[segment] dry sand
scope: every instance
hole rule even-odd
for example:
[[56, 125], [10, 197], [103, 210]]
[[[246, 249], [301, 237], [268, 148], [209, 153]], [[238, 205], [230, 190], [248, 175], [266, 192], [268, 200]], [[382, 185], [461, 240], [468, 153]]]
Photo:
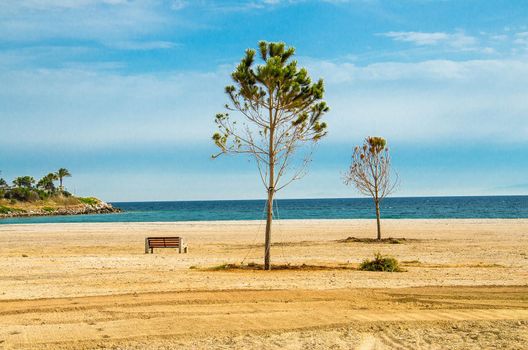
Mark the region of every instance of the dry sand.
[[[347, 236], [374, 237], [374, 223], [369, 220], [293, 220], [277, 223], [273, 238], [272, 258], [275, 263], [327, 265], [328, 270], [306, 271], [212, 271], [205, 268], [227, 263], [260, 262], [262, 258], [263, 223], [257, 222], [229, 222], [0, 225], [0, 349], [85, 349], [102, 348], [121, 349], [224, 348], [363, 349], [525, 348], [528, 340], [528, 220], [384, 220], [385, 236], [404, 237], [409, 240], [398, 244], [340, 243]], [[383, 273], [331, 268], [345, 266], [354, 267], [377, 251], [399, 258], [407, 272]], [[144, 255], [144, 237], [149, 235], [182, 235], [188, 240], [190, 252], [181, 255], [172, 250], [160, 250], [152, 255]]]

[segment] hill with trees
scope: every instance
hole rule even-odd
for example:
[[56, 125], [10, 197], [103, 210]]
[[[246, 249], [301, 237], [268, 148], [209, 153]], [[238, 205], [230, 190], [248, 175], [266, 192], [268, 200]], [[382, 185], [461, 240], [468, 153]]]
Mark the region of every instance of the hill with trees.
[[[71, 177], [71, 173], [66, 168], [61, 168], [54, 172], [50, 173], [44, 176], [37, 181], [31, 176], [21, 176], [14, 179], [11, 186], [5, 179], [0, 178], [0, 218], [5, 217], [37, 216], [58, 215], [73, 215], [107, 213], [119, 212], [122, 211], [99, 199], [92, 197], [83, 198], [74, 196], [66, 190], [63, 184], [66, 177]], [[55, 182], [59, 183], [58, 187]]]

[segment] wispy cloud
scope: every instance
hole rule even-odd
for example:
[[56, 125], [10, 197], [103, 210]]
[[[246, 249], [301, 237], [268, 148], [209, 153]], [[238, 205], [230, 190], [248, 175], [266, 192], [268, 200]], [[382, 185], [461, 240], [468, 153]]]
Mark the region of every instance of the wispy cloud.
[[440, 43], [438, 42], [446, 41], [449, 37], [448, 33], [438, 32], [433, 33], [417, 32], [388, 32], [381, 34], [387, 37], [391, 38], [397, 41], [408, 42], [420, 45], [432, 45]]
[[439, 32], [393, 31], [377, 34], [391, 39], [396, 42], [406, 44], [410, 44], [417, 50], [429, 50], [429, 52], [460, 53], [474, 53], [478, 54], [510, 56], [517, 53], [528, 52], [528, 32], [524, 31], [516, 31], [511, 28], [507, 28], [502, 31], [496, 32], [481, 32], [470, 35], [462, 31], [452, 33], [448, 32]]
[[[521, 60], [475, 60], [467, 61], [433, 60], [411, 63], [383, 62], [361, 66], [348, 62], [339, 63], [315, 59], [310, 61], [303, 60], [313, 77], [324, 77], [327, 85], [327, 97], [332, 110], [328, 117], [330, 124], [329, 142], [345, 142], [350, 139], [359, 139], [370, 134], [381, 134], [400, 142], [409, 141], [434, 144], [445, 142], [492, 142], [505, 143], [528, 139], [528, 100], [528, 63]], [[194, 140], [208, 140], [213, 127], [212, 116], [221, 109], [226, 100], [222, 88], [229, 80], [230, 67], [204, 73], [188, 71], [153, 74], [120, 74], [103, 68], [96, 70], [85, 67], [75, 67], [68, 69], [15, 70], [0, 72], [0, 113], [4, 116], [3, 127], [12, 131], [0, 141], [4, 147], [17, 143], [20, 138], [44, 144], [48, 142], [106, 147], [112, 144], [133, 142], [139, 144], [167, 140], [183, 145]], [[49, 129], [46, 125], [62, 125], [56, 129]]]
[[175, 26], [175, 19], [170, 17], [153, 2], [139, 1], [102, 0], [98, 1], [92, 0], [69, 1], [65, 0], [31, 0], [33, 1], [0, 2], [0, 42], [33, 42], [45, 40], [89, 40], [101, 42], [129, 40], [156, 33], [170, 25]]
[[525, 45], [528, 46], [528, 32], [520, 32], [515, 34], [515, 38], [514, 42], [517, 44], [521, 45]]
[[0, 9], [6, 11], [17, 12], [21, 10], [40, 10], [63, 9], [69, 9], [90, 7], [100, 5], [123, 5], [127, 3], [127, 0], [19, 0], [17, 1], [5, 1], [0, 4]]
[[179, 46], [178, 44], [173, 42], [167, 41], [125, 41], [119, 42], [110, 43], [110, 47], [125, 50], [146, 50], [167, 49], [171, 49]]
[[519, 142], [528, 138], [528, 123], [525, 117], [528, 113], [528, 102], [524, 97], [528, 92], [528, 63], [522, 60], [472, 60], [466, 61], [430, 60], [410, 63], [383, 62], [361, 66], [348, 62], [339, 63], [324, 61], [317, 61], [307, 64], [314, 75], [323, 77], [327, 80], [328, 100], [333, 109], [331, 131], [336, 139], [359, 138], [363, 135], [382, 134], [393, 140], [432, 143], [452, 142]]
[[[77, 67], [72, 68], [0, 71], [0, 78], [3, 83], [0, 87], [0, 112], [3, 128], [11, 130], [10, 137], [2, 137], [0, 143], [4, 146], [17, 144], [21, 138], [40, 145], [67, 144], [71, 146], [104, 147], [121, 143], [135, 143], [173, 141], [181, 145], [193, 140], [208, 140], [212, 129], [211, 118], [220, 110], [225, 102], [222, 87], [230, 73], [222, 71], [208, 73], [192, 72], [167, 72], [163, 74], [120, 74], [112, 70]], [[60, 125], [60, 128], [49, 128], [45, 125]], [[19, 103], [24, 100], [32, 103]]]
[[478, 40], [474, 36], [470, 36], [462, 32], [453, 33], [439, 32], [414, 32], [389, 32], [381, 34], [382, 35], [391, 38], [396, 41], [412, 43], [416, 45], [437, 45], [442, 44], [456, 49], [465, 50], [477, 48]]

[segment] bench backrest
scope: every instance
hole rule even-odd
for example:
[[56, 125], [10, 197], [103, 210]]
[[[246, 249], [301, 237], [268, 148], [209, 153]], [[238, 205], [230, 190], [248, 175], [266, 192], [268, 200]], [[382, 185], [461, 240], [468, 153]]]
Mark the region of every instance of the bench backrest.
[[149, 237], [147, 238], [149, 247], [154, 248], [163, 248], [167, 247], [172, 248], [179, 248], [182, 240], [181, 237]]

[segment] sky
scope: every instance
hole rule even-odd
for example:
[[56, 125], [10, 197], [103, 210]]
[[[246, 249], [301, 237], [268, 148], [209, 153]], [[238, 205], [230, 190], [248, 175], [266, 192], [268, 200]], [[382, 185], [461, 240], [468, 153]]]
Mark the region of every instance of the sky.
[[66, 187], [76, 195], [94, 195], [108, 201], [247, 199], [266, 197], [254, 163], [244, 156], [210, 158], [217, 151], [210, 137], [215, 130], [214, 119], [227, 101], [223, 88], [231, 83], [230, 75], [247, 48], [256, 48], [259, 40], [282, 41], [296, 48], [295, 60], [308, 70], [313, 79], [323, 78], [326, 86], [325, 99], [332, 110], [323, 117], [329, 126], [328, 135], [317, 147], [307, 176], [280, 191], [278, 198], [356, 197], [360, 194], [343, 184], [342, 177], [350, 162], [352, 150], [368, 136], [385, 136], [401, 183], [395, 196], [483, 195], [528, 194], [528, 5], [525, 0], [494, 1], [472, 0], [289, 0], [214, 1], [210, 0], [135, 1], [129, 0], [2, 0], [0, 4], [0, 174], [9, 181], [20, 175], [39, 177], [64, 166], [74, 175], [66, 180]]

